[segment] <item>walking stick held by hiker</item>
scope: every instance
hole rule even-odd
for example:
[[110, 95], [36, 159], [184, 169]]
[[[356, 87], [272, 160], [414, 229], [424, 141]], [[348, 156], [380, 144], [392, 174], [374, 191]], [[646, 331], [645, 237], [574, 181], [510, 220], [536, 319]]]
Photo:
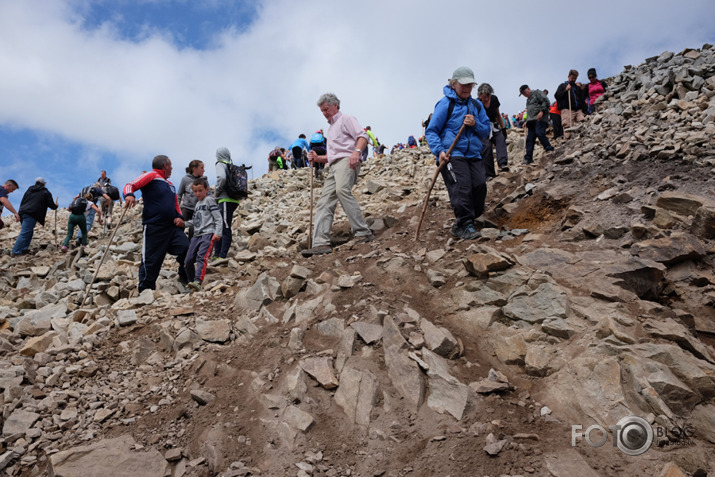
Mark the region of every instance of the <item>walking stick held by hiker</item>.
[[[59, 247], [59, 243], [57, 231], [57, 208], [55, 208], [54, 213], [54, 231], [56, 246]], [[57, 195], [55, 205], [59, 206], [58, 205], [58, 197]]]
[[[419, 239], [420, 230], [424, 217], [427, 207], [430, 195], [435, 183], [438, 176], [442, 169], [449, 161], [445, 161], [440, 163], [436, 171], [432, 180], [425, 199], [421, 212], [415, 236], [415, 240]], [[466, 126], [467, 125], [463, 124], [457, 134], [453, 142], [447, 152], [447, 156], [450, 156], [457, 143], [463, 132]]]
[[309, 168], [310, 182], [310, 208], [309, 217], [308, 244], [308, 248], [312, 248], [313, 211], [313, 203], [314, 195], [313, 197], [314, 183], [313, 177], [314, 171], [314, 164], [309, 158], [310, 170]]
[[105, 260], [114, 237], [118, 229], [121, 224], [126, 213], [129, 208], [125, 207], [119, 220], [119, 221], [113, 229], [108, 242], [104, 253], [91, 281], [85, 291], [85, 295], [79, 307], [82, 308], [87, 299], [89, 295], [89, 292], [98, 275], [100, 269]]
[[[571, 91], [570, 89], [566, 91], [567, 93], [568, 98], [569, 116], [569, 124], [568, 129], [570, 130], [572, 129], [573, 121], [573, 115], [571, 107], [572, 103], [571, 100]], [[569, 83], [569, 87], [571, 86]]]

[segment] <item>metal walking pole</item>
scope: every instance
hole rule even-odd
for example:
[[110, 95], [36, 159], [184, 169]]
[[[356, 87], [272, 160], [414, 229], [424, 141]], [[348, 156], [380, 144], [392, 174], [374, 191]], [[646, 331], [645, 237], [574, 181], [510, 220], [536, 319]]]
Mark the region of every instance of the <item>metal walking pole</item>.
[[129, 208], [124, 207], [123, 211], [119, 221], [113, 229], [108, 242], [104, 253], [91, 281], [85, 291], [85, 295], [79, 307], [82, 308], [89, 294], [90, 289], [97, 277], [100, 269], [105, 260], [109, 250], [110, 246], [117, 231], [122, 222], [125, 215]]

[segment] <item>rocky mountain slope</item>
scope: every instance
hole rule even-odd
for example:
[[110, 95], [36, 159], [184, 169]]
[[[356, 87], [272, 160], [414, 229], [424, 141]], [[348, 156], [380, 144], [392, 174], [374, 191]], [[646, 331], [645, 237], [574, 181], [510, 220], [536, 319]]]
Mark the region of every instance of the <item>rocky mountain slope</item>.
[[[103, 265], [97, 270], [109, 240], [94, 229], [88, 253], [59, 254], [50, 214], [47, 227], [36, 230], [32, 255], [0, 258], [0, 403], [2, 410], [0, 473], [13, 476], [198, 476], [291, 475], [296, 476], [715, 475], [712, 454], [715, 444], [715, 186], [715, 49], [707, 44], [701, 49], [659, 55], [608, 80], [610, 87], [597, 112], [547, 155], [537, 147], [536, 166], [520, 166], [524, 137], [512, 130], [509, 136], [511, 171], [491, 180], [480, 241], [454, 241], [449, 234], [452, 215], [444, 185], [436, 183], [419, 240], [414, 237], [420, 209], [435, 166], [426, 147], [368, 160], [355, 191], [377, 239], [369, 244], [352, 244], [345, 215], [337, 213], [333, 254], [304, 259], [299, 254], [309, 224], [309, 184], [307, 170], [274, 173], [251, 182], [251, 196], [240, 206], [232, 258], [212, 265], [200, 293], [178, 293], [174, 260], [168, 257], [156, 291], [135, 292], [141, 239], [140, 209], [127, 212]], [[1, 250], [9, 250], [20, 229], [15, 223], [0, 232]], [[600, 447], [602, 432], [589, 426], [618, 426]], [[69, 212], [59, 211], [60, 236]], [[650, 426], [641, 426], [629, 416], [642, 416]]]

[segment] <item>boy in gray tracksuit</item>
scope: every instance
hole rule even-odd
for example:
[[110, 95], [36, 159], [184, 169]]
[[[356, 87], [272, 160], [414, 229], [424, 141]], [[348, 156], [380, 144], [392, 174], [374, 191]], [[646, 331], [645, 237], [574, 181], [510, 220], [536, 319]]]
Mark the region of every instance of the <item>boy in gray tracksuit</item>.
[[222, 229], [222, 218], [216, 200], [208, 193], [209, 189], [208, 182], [204, 176], [194, 179], [192, 189], [197, 201], [192, 221], [186, 222], [186, 227], [193, 226], [194, 234], [190, 242], [184, 265], [188, 278], [190, 288], [195, 291], [200, 290], [212, 251], [214, 243], [221, 239]]

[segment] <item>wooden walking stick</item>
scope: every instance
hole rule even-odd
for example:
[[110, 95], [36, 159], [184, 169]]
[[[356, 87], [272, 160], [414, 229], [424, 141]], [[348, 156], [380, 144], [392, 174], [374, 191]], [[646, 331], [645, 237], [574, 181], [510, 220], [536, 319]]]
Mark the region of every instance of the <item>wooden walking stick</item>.
[[104, 253], [91, 281], [85, 291], [85, 295], [81, 303], [79, 308], [82, 308], [89, 295], [90, 289], [97, 277], [100, 269], [105, 260], [114, 237], [118, 229], [121, 224], [126, 213], [128, 209], [125, 207], [119, 220], [119, 221], [113, 229], [108, 242]]
[[308, 248], [312, 248], [313, 210], [313, 199], [314, 199], [313, 195], [314, 183], [313, 179], [314, 169], [314, 165], [312, 161], [310, 161], [310, 168], [309, 172], [310, 178], [310, 208], [309, 219], [308, 244]]
[[[57, 231], [57, 207], [54, 211], [54, 227], [55, 243], [57, 247], [59, 247], [59, 243]], [[58, 207], [58, 195], [56, 198], [56, 204]]]
[[[416, 231], [415, 240], [419, 240], [419, 234], [420, 230], [424, 217], [427, 207], [430, 195], [435, 183], [438, 176], [442, 169], [448, 162], [447, 161], [440, 163], [440, 164], [436, 171], [432, 180], [425, 199], [421, 212], [420, 217]], [[447, 155], [450, 156], [452, 152], [463, 132], [466, 126], [463, 124], [457, 134], [453, 142], [447, 152]]]
[[571, 107], [572, 104], [571, 99], [571, 90], [567, 90], [568, 101], [569, 115], [569, 122], [568, 131], [572, 130], [573, 120], [573, 115]]

